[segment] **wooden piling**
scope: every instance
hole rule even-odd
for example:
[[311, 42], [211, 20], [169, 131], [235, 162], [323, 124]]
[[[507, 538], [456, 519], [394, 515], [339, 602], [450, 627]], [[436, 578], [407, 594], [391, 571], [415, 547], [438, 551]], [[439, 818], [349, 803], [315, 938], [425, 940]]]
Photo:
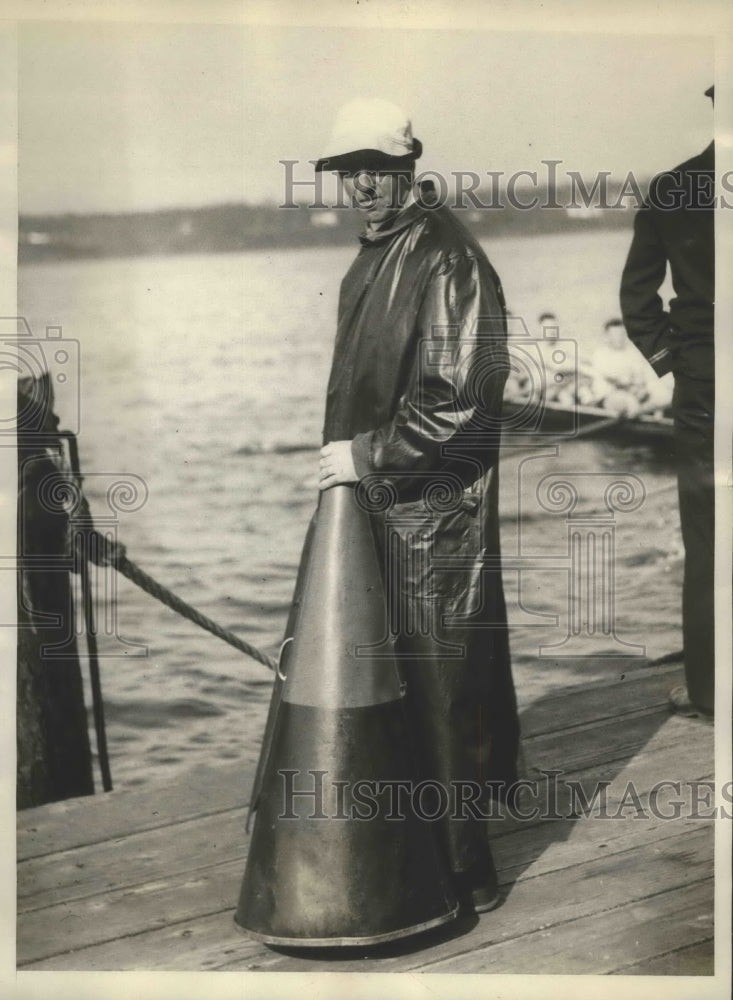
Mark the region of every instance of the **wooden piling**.
[[74, 561], [70, 545], [69, 512], [75, 502], [72, 478], [62, 440], [58, 437], [58, 419], [53, 412], [53, 392], [48, 374], [38, 379], [25, 378], [18, 381], [18, 526], [17, 765], [17, 807], [21, 809], [94, 792], [91, 755], [80, 665], [75, 634], [75, 621], [70, 573]]

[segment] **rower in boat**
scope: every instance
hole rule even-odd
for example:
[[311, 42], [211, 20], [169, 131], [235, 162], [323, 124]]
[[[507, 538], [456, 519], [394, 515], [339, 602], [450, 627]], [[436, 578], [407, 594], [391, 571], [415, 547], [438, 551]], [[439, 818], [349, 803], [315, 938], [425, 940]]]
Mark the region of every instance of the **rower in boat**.
[[[631, 342], [620, 319], [608, 319], [604, 326], [602, 343], [589, 358], [570, 358], [565, 362], [553, 363], [551, 353], [545, 357], [544, 388], [541, 404], [554, 412], [583, 413], [598, 417], [604, 410], [615, 416], [632, 420], [643, 417], [646, 425], [651, 421], [666, 429], [667, 418], [673, 386], [670, 378], [649, 377], [649, 368], [640, 352]], [[520, 365], [513, 365], [506, 384], [505, 407], [524, 406], [537, 391], [537, 386]], [[539, 320], [542, 327], [558, 323], [555, 314], [543, 313]]]
[[615, 415], [635, 418], [645, 411], [662, 411], [671, 400], [671, 393], [667, 385], [650, 386], [648, 372], [649, 366], [640, 351], [629, 340], [621, 319], [613, 318], [605, 323], [602, 343], [590, 358], [590, 368], [594, 375], [593, 394], [595, 398], [595, 405], [608, 410]]
[[593, 369], [582, 359], [578, 359], [577, 364], [570, 367], [557, 366], [553, 368], [552, 377], [547, 379], [547, 391], [546, 398], [547, 402], [572, 410], [579, 406], [597, 406], [596, 389], [595, 385], [596, 379]]

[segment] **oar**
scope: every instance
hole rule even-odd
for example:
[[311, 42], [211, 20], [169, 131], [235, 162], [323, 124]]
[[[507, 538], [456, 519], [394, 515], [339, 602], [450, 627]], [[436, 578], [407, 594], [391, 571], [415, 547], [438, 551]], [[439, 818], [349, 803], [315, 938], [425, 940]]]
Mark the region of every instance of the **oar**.
[[[301, 452], [310, 452], [317, 451], [320, 446], [314, 443], [284, 443], [270, 445], [262, 444], [242, 445], [234, 454], [238, 456], [253, 456], [275, 454], [293, 454]], [[617, 425], [628, 419], [624, 416], [612, 416], [600, 419], [584, 426], [579, 429], [571, 436], [558, 435], [554, 438], [548, 438], [548, 444], [557, 441], [574, 440]]]
[[580, 428], [573, 434], [560, 434], [549, 437], [539, 434], [527, 434], [535, 439], [531, 442], [525, 443], [512, 440], [509, 446], [512, 450], [519, 448], [527, 448], [532, 449], [538, 446], [538, 442], [543, 445], [552, 445], [574, 441], [579, 439], [624, 423], [628, 419], [624, 416], [614, 416], [594, 421]]
[[599, 419], [578, 429], [577, 432], [568, 440], [575, 440], [582, 437], [589, 436], [594, 433], [622, 424], [627, 418], [623, 415], [618, 415]]
[[680, 662], [684, 660], [684, 650], [678, 650], [663, 655], [652, 660], [648, 660], [645, 666], [649, 667], [665, 665], [671, 663]]

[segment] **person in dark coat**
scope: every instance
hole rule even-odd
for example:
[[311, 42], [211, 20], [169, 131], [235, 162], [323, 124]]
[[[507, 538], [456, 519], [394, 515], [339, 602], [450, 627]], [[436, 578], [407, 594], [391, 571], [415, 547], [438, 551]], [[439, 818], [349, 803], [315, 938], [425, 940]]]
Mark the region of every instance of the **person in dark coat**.
[[[674, 373], [673, 416], [681, 528], [685, 553], [682, 608], [685, 684], [670, 691], [671, 706], [681, 714], [712, 716], [714, 708], [714, 342], [714, 234], [715, 158], [713, 142], [701, 153], [653, 179], [647, 199], [636, 215], [633, 238], [621, 280], [621, 306], [628, 335], [648, 360], [659, 377], [670, 371]], [[666, 311], [658, 293], [669, 263], [675, 295]], [[713, 87], [705, 95], [713, 97]]]
[[340, 483], [359, 482], [357, 493], [368, 510], [382, 563], [399, 666], [406, 681], [406, 706], [417, 744], [421, 777], [440, 782], [447, 790], [459, 781], [476, 788], [475, 809], [463, 809], [443, 824], [444, 847], [463, 905], [478, 912], [498, 903], [497, 881], [483, 818], [492, 789], [501, 797], [516, 779], [519, 736], [500, 563], [498, 516], [498, 464], [502, 395], [507, 374], [506, 311], [500, 280], [480, 247], [449, 210], [414, 185], [414, 167], [422, 149], [402, 111], [386, 101], [355, 101], [340, 112], [329, 147], [315, 169], [337, 171], [346, 194], [366, 220], [360, 250], [342, 282], [332, 369], [328, 386], [319, 485], [322, 490]]

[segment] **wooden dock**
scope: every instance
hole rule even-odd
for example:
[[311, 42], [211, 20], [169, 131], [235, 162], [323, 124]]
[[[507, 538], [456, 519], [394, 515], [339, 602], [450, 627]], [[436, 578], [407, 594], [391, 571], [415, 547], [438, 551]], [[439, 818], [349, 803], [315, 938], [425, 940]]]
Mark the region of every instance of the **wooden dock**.
[[[713, 726], [669, 714], [667, 690], [682, 677], [679, 666], [648, 666], [642, 661], [595, 661], [587, 682], [542, 697], [521, 711], [527, 777], [538, 781], [539, 799], [561, 818], [493, 819], [493, 844], [504, 903], [492, 913], [460, 920], [441, 930], [379, 948], [285, 953], [257, 943], [237, 932], [232, 920], [248, 846], [243, 821], [252, 776], [236, 766], [199, 769], [165, 787], [114, 792], [19, 812], [17, 964], [22, 970], [232, 970], [473, 973], [713, 975], [713, 824], [707, 784], [713, 777]], [[579, 782], [589, 800], [597, 782], [607, 782], [607, 818], [571, 816], [569, 781]], [[653, 809], [648, 795], [657, 783], [680, 782], [680, 792], [663, 788]], [[542, 772], [561, 771], [555, 796]], [[523, 808], [537, 804], [531, 793]]]

